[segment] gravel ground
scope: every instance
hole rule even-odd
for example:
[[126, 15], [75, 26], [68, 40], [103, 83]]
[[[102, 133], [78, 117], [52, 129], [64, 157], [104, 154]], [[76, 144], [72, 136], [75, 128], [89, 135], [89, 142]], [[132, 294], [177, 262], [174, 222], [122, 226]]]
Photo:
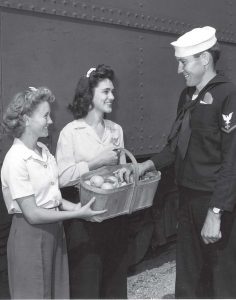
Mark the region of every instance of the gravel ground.
[[160, 247], [157, 251], [147, 254], [142, 262], [130, 268], [128, 280], [128, 299], [174, 299], [175, 270], [175, 244], [173, 243], [164, 247]]

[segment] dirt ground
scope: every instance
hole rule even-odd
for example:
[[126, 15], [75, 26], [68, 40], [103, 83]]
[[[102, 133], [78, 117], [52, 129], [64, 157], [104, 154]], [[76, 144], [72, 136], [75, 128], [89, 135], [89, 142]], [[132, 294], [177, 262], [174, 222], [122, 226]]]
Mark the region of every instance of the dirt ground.
[[[174, 299], [175, 268], [175, 244], [173, 242], [165, 246], [159, 247], [156, 251], [148, 252], [142, 261], [138, 264], [134, 266], [130, 267], [129, 271], [128, 282], [128, 299]], [[9, 299], [7, 288], [7, 280], [6, 273], [4, 277], [0, 271], [0, 299]]]
[[160, 247], [155, 251], [149, 252], [140, 263], [130, 268], [128, 279], [128, 299], [174, 299], [175, 270], [175, 243], [172, 243], [165, 246]]

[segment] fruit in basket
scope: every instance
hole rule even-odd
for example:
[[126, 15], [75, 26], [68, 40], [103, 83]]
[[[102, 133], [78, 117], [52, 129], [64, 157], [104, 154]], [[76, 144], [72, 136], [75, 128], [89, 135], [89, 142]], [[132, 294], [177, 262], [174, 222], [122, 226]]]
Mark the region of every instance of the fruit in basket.
[[130, 168], [126, 167], [123, 167], [119, 169], [114, 172], [113, 171], [114, 175], [118, 178], [119, 183], [127, 182], [126, 183], [126, 184], [131, 183], [135, 182], [134, 181], [133, 174], [132, 175], [132, 170]]
[[90, 180], [85, 180], [84, 183], [88, 185], [92, 185], [91, 184]]
[[104, 182], [101, 187], [101, 189], [107, 189], [105, 190], [111, 189], [115, 188], [114, 187], [112, 183], [108, 182]]
[[147, 180], [152, 178], [155, 177], [155, 173], [151, 172], [147, 172], [142, 176], [141, 180]]
[[103, 185], [104, 181], [103, 177], [99, 175], [95, 175], [91, 177], [90, 180], [91, 185], [97, 187], [101, 187]]
[[118, 178], [112, 175], [108, 176], [105, 180], [105, 182], [108, 182], [112, 184], [114, 188], [119, 187], [119, 185]]
[[133, 183], [134, 181], [134, 175], [132, 173], [129, 178], [129, 183]]

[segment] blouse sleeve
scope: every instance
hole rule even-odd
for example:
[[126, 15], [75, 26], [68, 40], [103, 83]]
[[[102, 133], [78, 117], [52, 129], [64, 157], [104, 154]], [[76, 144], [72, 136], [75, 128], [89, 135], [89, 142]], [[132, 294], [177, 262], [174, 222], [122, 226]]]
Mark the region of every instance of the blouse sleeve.
[[59, 183], [60, 187], [72, 186], [78, 183], [79, 183], [80, 177], [83, 174], [89, 171], [88, 163], [84, 161], [79, 162], [77, 163], [75, 158], [74, 151], [74, 144], [72, 132], [66, 131], [67, 130], [62, 130], [60, 134], [59, 139], [57, 145], [56, 154], [56, 158], [58, 166], [59, 174]]
[[[9, 188], [12, 199], [16, 199], [32, 195], [34, 194], [34, 190], [30, 180], [29, 175], [25, 161], [22, 159], [18, 159], [14, 161], [9, 162], [11, 163], [4, 167], [4, 173], [7, 172], [8, 174], [6, 177], [6, 182]], [[1, 175], [4, 176], [4, 174]]]

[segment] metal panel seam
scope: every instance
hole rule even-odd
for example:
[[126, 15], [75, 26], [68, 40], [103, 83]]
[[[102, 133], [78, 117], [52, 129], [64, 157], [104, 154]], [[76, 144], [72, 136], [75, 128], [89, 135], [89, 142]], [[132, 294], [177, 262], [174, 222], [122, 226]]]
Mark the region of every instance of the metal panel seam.
[[[110, 24], [114, 26], [121, 26], [148, 31], [161, 32], [178, 35], [183, 33], [199, 25], [196, 24], [192, 24], [168, 17], [146, 14], [137, 10], [130, 10], [128, 11], [117, 8], [104, 6], [101, 7], [92, 3], [90, 4], [83, 1], [70, 1], [66, 0], [60, 1], [51, 1], [41, 0], [35, 1], [31, 0], [25, 1], [8, 0], [0, 4], [0, 7], [25, 11], [29, 11], [34, 13], [47, 14], [92, 22]], [[229, 43], [236, 43], [234, 32], [225, 28], [218, 28], [218, 40]]]

